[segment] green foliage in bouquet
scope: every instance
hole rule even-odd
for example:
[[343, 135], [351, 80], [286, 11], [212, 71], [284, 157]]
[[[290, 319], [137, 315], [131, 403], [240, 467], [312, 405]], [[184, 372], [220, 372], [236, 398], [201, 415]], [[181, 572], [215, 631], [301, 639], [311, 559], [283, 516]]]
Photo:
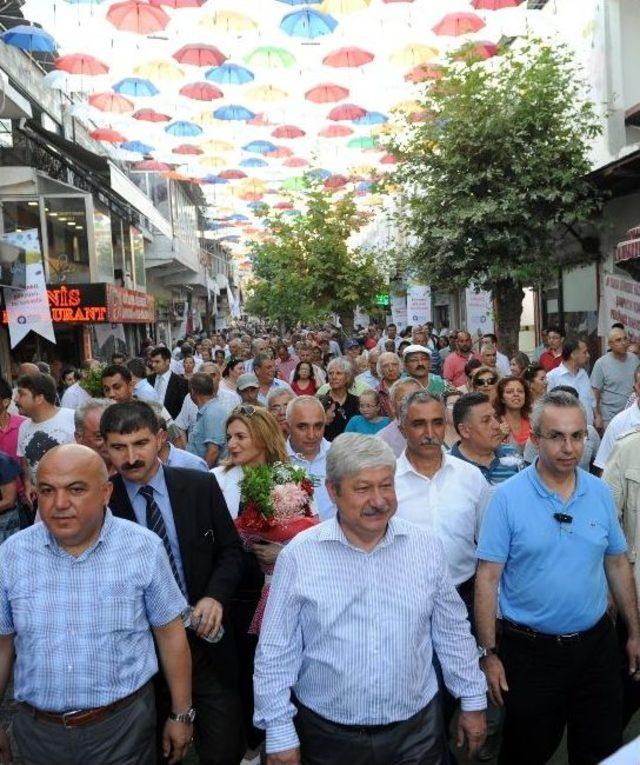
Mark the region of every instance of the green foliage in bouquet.
[[83, 375], [79, 385], [90, 394], [94, 398], [103, 398], [103, 389], [101, 376], [105, 365], [100, 365], [87, 370], [83, 371]]
[[261, 514], [267, 517], [273, 515], [273, 507], [271, 501], [271, 491], [273, 487], [273, 471], [271, 466], [267, 465], [257, 465], [245, 467], [243, 478], [240, 484], [241, 497], [245, 504], [252, 503], [260, 510]]

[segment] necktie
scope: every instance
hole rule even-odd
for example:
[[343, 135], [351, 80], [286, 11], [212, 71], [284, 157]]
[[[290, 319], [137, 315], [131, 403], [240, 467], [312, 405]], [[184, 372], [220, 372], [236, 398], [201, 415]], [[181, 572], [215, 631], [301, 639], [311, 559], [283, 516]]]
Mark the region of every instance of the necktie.
[[146, 502], [146, 522], [147, 528], [157, 534], [161, 539], [168, 555], [173, 575], [184, 595], [184, 588], [178, 570], [175, 558], [170, 543], [165, 523], [159, 507], [154, 498], [153, 491], [153, 487], [147, 485], [140, 488], [138, 493], [143, 496]]

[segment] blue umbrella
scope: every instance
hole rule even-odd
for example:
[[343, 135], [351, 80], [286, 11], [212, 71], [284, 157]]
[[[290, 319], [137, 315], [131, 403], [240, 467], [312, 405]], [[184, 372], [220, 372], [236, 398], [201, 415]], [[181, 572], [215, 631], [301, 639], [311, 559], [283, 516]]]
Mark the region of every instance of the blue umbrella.
[[240, 161], [240, 166], [245, 167], [250, 167], [255, 168], [260, 167], [264, 167], [268, 166], [268, 162], [263, 159], [253, 158], [250, 158]]
[[277, 146], [272, 143], [268, 141], [262, 140], [255, 140], [242, 147], [244, 151], [263, 154], [273, 152], [277, 150]]
[[254, 79], [254, 75], [249, 69], [233, 63], [226, 62], [220, 66], [214, 67], [207, 70], [205, 74], [205, 79], [221, 84], [235, 84], [240, 85], [248, 83]]
[[353, 124], [360, 125], [370, 125], [383, 124], [388, 122], [388, 117], [381, 112], [369, 111], [363, 116], [353, 120]]
[[248, 216], [242, 214], [236, 213], [229, 216], [230, 221], [231, 220], [238, 221], [247, 221], [249, 220]]
[[166, 126], [164, 129], [168, 134], [178, 137], [193, 137], [199, 135], [203, 132], [202, 128], [193, 122], [185, 121], [176, 121]]
[[213, 112], [214, 119], [227, 120], [246, 121], [254, 118], [255, 114], [245, 107], [240, 105], [233, 104], [220, 107]]
[[154, 151], [154, 146], [149, 145], [137, 140], [132, 140], [124, 143], [120, 144], [120, 148], [130, 151], [139, 153], [144, 154], [148, 154]]
[[[228, 179], [221, 178], [218, 176], [208, 175], [203, 178], [203, 181], [209, 184], [220, 185], [229, 183]], [[217, 226], [222, 227], [223, 226]]]
[[40, 28], [27, 25], [18, 25], [0, 34], [0, 40], [7, 44], [29, 52], [52, 52], [56, 50], [57, 44], [52, 35]]
[[160, 91], [150, 80], [136, 77], [127, 77], [113, 85], [113, 90], [118, 93], [136, 97], [148, 97], [157, 95]]
[[280, 24], [280, 28], [290, 36], [300, 37], [308, 39], [313, 39], [317, 37], [332, 33], [336, 27], [338, 22], [331, 16], [309, 8], [305, 8], [285, 15]]
[[363, 182], [358, 183], [356, 189], [358, 193], [366, 193], [370, 190], [372, 185], [371, 183], [366, 181], [361, 181]]
[[247, 205], [250, 209], [256, 210], [259, 209], [266, 208], [269, 206], [265, 204], [266, 203], [259, 201], [255, 201], [257, 202], [252, 202]]
[[331, 172], [325, 169], [318, 168], [311, 170], [306, 174], [315, 179], [324, 180], [331, 176]]

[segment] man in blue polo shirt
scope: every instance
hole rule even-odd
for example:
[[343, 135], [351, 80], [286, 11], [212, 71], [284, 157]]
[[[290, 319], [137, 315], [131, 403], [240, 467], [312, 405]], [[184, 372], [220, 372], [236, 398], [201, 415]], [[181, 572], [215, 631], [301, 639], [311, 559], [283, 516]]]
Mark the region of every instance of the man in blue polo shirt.
[[211, 377], [204, 373], [195, 373], [189, 381], [190, 396], [198, 408], [196, 420], [190, 431], [186, 450], [204, 459], [209, 468], [213, 468], [224, 451], [226, 443], [226, 420], [228, 416], [228, 411], [225, 407], [215, 396], [215, 386]]
[[[583, 406], [570, 393], [554, 391], [538, 399], [531, 416], [532, 436], [540, 453], [537, 462], [497, 488], [485, 515], [478, 544], [475, 610], [481, 665], [486, 674], [492, 700], [506, 707], [505, 721], [499, 765], [541, 765], [550, 759], [568, 727], [569, 764], [594, 765], [615, 751], [621, 743], [621, 689], [615, 633], [607, 611], [607, 586], [630, 630], [627, 651], [630, 673], [640, 677], [640, 627], [634, 583], [626, 552], [626, 545], [609, 488], [578, 467], [586, 433], [586, 416]], [[503, 632], [496, 650], [496, 614], [498, 585]]]

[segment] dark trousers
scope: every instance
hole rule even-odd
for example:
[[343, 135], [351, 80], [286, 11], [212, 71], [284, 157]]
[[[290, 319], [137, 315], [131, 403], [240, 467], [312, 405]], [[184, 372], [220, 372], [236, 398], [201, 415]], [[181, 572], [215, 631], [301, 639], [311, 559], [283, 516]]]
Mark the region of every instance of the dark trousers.
[[129, 704], [118, 709], [101, 720], [76, 727], [68, 727], [52, 722], [36, 719], [32, 713], [18, 706], [13, 721], [13, 733], [23, 764], [31, 765], [155, 765], [155, 744], [156, 719], [153, 690], [150, 683], [146, 689]]
[[[192, 662], [192, 694], [196, 715], [194, 727], [194, 741], [200, 765], [239, 765], [246, 750], [244, 735], [242, 727], [242, 711], [239, 695], [235, 686], [221, 681], [220, 660], [215, 646], [211, 647], [188, 630], [187, 633], [191, 650]], [[160, 739], [166, 719], [171, 711], [171, 702], [168, 688], [162, 676], [158, 675], [156, 679], [156, 697], [158, 709], [158, 732]], [[165, 763], [160, 746], [158, 752], [159, 762]]]
[[576, 640], [557, 640], [546, 637], [530, 637], [513, 630], [504, 621], [499, 651], [505, 670], [509, 690], [505, 695], [505, 719], [499, 765], [545, 765], [559, 746], [566, 726], [569, 765], [595, 765], [615, 751], [621, 745], [622, 700], [617, 643], [612, 621], [605, 615], [594, 628]]
[[437, 695], [425, 708], [407, 720], [389, 725], [361, 727], [355, 726], [344, 726], [327, 720], [301, 704], [297, 703], [298, 711], [294, 721], [301, 744], [301, 765], [446, 765], [444, 731], [440, 703]]
[[626, 645], [628, 638], [628, 632], [623, 618], [619, 615], [616, 622], [616, 631], [618, 639], [620, 659], [620, 665], [621, 679], [623, 690], [623, 731], [628, 724], [633, 716], [640, 708], [640, 682], [629, 675], [629, 667], [628, 658], [626, 652]]

